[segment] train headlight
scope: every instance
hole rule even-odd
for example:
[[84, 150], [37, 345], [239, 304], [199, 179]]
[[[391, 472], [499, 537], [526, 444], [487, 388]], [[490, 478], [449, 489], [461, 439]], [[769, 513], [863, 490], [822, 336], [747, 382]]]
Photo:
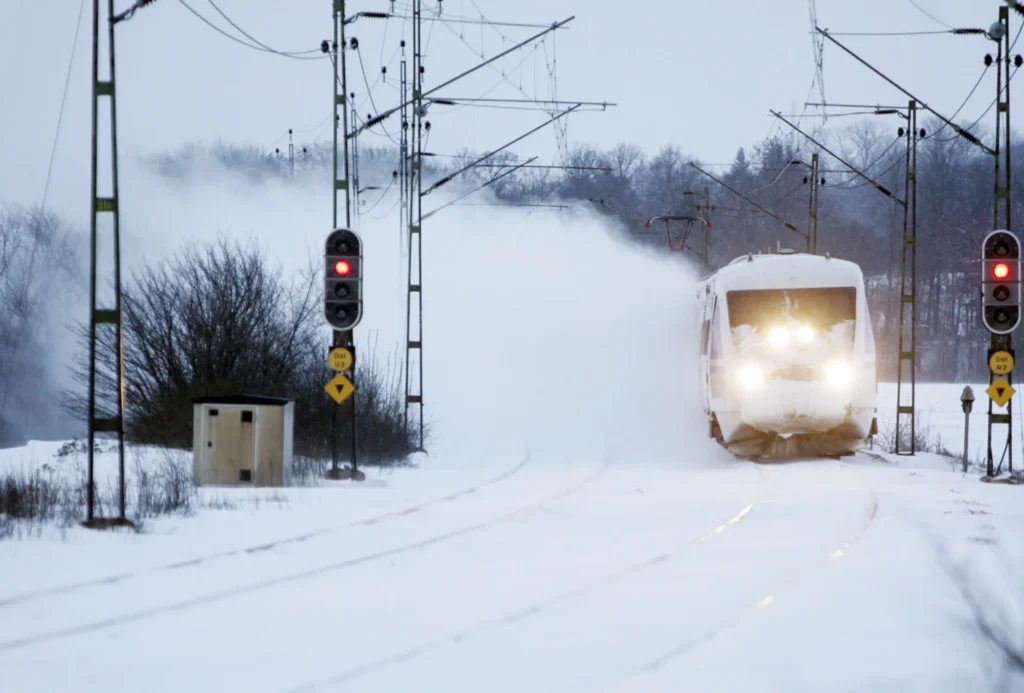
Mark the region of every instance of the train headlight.
[[825, 377], [828, 384], [835, 387], [844, 387], [850, 384], [851, 378], [851, 370], [849, 364], [839, 361], [827, 364], [825, 371]]
[[805, 344], [811, 343], [815, 337], [815, 330], [809, 326], [801, 326], [797, 332], [797, 337], [799, 341]]
[[753, 364], [747, 364], [740, 368], [740, 383], [745, 387], [751, 389], [756, 389], [763, 381], [764, 376], [762, 370], [757, 366]]
[[769, 342], [775, 347], [783, 347], [788, 344], [790, 337], [789, 332], [786, 328], [779, 326], [770, 329], [768, 333]]

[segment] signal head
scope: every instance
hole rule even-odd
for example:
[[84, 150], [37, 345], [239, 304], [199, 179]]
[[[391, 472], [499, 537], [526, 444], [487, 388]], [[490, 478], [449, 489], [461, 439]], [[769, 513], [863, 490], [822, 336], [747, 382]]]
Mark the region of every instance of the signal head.
[[362, 282], [361, 270], [362, 266], [362, 245], [360, 237], [351, 229], [339, 228], [330, 233], [325, 242], [325, 281], [324, 308], [326, 321], [334, 330], [347, 331], [351, 330], [362, 320], [362, 298], [361, 294]]
[[1020, 243], [1016, 236], [1009, 231], [999, 230], [990, 233], [985, 237], [983, 245], [983, 303], [982, 317], [986, 328], [994, 334], [1009, 334], [1018, 326], [1021, 316], [1021, 291], [1020, 276], [1021, 270]]

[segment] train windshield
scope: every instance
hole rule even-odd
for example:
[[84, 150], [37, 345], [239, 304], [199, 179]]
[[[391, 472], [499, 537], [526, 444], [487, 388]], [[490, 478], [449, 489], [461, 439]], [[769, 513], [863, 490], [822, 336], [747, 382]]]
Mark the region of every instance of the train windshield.
[[839, 287], [835, 288], [753, 290], [727, 292], [727, 298], [730, 327], [735, 329], [745, 325], [758, 331], [769, 330], [775, 326], [796, 323], [818, 330], [824, 331], [855, 320], [857, 292], [855, 287]]

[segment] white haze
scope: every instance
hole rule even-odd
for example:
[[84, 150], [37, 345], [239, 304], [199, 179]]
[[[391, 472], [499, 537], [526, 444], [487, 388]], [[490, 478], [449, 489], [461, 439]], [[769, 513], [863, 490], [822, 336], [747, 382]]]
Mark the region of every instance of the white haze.
[[[424, 337], [426, 414], [435, 436], [429, 454], [517, 454], [525, 449], [560, 456], [651, 460], [671, 464], [712, 447], [696, 410], [694, 349], [692, 319], [694, 270], [682, 257], [652, 253], [622, 239], [622, 231], [589, 210], [555, 212], [518, 208], [450, 206], [424, 222]], [[299, 186], [278, 182], [256, 184], [215, 164], [204, 165], [183, 183], [172, 183], [126, 157], [122, 175], [123, 251], [126, 278], [144, 262], [155, 262], [189, 242], [213, 243], [220, 234], [254, 241], [290, 275], [312, 261], [319, 267], [322, 242], [331, 225], [330, 185]], [[365, 245], [365, 316], [355, 335], [363, 353], [373, 343], [378, 361], [404, 362], [405, 268], [394, 189], [358, 223]], [[447, 201], [430, 194], [423, 207], [429, 210]], [[368, 210], [380, 194], [372, 191], [365, 196]]]

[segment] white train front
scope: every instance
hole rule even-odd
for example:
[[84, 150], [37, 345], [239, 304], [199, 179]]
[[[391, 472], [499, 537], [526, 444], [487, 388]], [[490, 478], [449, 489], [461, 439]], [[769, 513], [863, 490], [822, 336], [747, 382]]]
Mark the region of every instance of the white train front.
[[846, 454], [859, 450], [876, 430], [877, 396], [876, 354], [862, 272], [856, 263], [816, 255], [789, 253], [740, 257], [702, 282], [697, 293], [700, 346], [700, 403], [708, 418], [709, 434], [737, 455], [779, 457]]

